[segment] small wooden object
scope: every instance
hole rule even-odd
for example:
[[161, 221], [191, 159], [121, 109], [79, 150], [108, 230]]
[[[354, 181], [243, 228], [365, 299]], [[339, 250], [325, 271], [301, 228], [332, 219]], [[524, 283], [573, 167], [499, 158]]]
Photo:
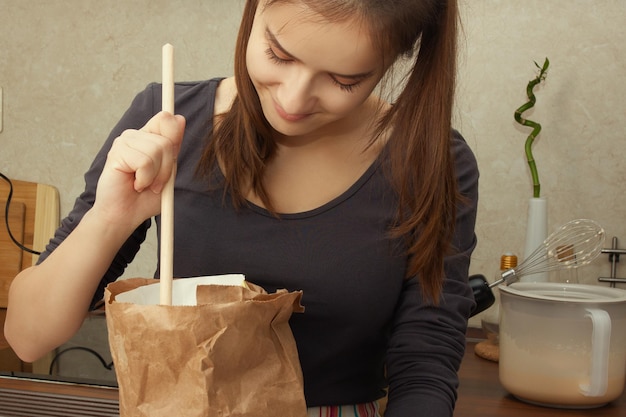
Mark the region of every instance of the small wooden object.
[[499, 344], [495, 341], [491, 339], [487, 339], [477, 343], [475, 347], [475, 354], [480, 357], [484, 359], [489, 360], [493, 362], [499, 362]]

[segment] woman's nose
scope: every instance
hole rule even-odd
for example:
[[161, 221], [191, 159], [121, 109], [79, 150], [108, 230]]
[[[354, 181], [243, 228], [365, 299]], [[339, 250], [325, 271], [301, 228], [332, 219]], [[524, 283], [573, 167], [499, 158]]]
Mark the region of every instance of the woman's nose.
[[284, 78], [278, 90], [277, 97], [279, 104], [285, 112], [292, 115], [307, 114], [311, 111], [315, 102], [315, 78], [305, 71], [296, 70], [291, 72], [289, 76]]

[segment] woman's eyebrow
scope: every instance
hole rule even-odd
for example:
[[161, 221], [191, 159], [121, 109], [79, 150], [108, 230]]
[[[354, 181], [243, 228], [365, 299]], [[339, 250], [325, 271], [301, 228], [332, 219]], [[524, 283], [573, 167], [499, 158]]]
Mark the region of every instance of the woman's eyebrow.
[[[274, 47], [280, 50], [280, 52], [291, 59], [297, 60], [299, 59], [289, 52], [283, 47], [269, 28], [266, 28], [265, 33], [267, 38], [272, 45]], [[332, 73], [332, 75], [342, 78], [352, 79], [357, 80], [362, 80], [367, 78], [373, 75], [375, 71], [374, 70], [355, 74], [346, 74]]]

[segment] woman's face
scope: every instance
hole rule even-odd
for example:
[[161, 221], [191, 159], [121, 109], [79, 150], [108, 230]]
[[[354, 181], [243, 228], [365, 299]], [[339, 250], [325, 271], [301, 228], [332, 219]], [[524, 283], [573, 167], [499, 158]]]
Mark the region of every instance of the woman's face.
[[361, 106], [370, 95], [382, 76], [384, 71], [380, 54], [372, 45], [366, 29], [355, 20], [329, 23], [299, 2], [280, 2], [265, 8], [265, 2], [261, 1], [256, 14], [247, 49], [246, 61], [249, 74], [259, 96], [264, 114], [272, 127], [282, 135], [294, 137], [312, 134], [329, 134], [359, 121]]

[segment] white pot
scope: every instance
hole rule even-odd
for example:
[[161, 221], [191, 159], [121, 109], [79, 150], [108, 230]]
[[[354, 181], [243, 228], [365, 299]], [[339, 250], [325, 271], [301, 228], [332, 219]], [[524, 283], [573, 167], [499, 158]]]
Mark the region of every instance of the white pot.
[[565, 408], [584, 408], [599, 407], [620, 397], [624, 389], [626, 370], [626, 291], [621, 289], [578, 284], [540, 283], [514, 283], [509, 286], [500, 286], [501, 304], [499, 375], [503, 387], [517, 398], [527, 402], [547, 406]]

